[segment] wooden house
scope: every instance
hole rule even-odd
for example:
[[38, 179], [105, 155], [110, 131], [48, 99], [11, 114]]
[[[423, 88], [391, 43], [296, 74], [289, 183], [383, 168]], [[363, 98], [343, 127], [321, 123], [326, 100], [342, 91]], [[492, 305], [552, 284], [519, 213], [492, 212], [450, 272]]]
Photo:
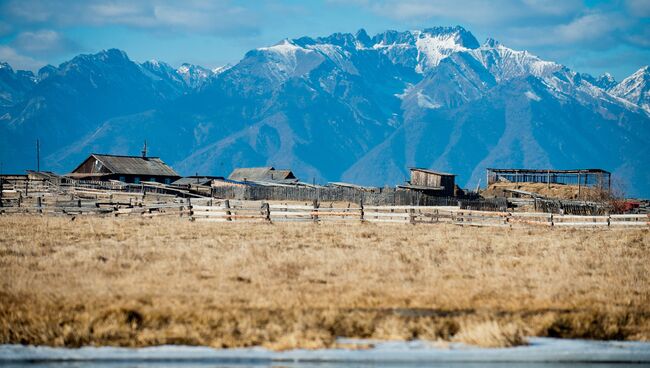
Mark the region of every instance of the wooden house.
[[178, 174], [158, 157], [132, 156], [125, 156], [101, 154], [95, 154], [93, 153], [70, 173], [66, 176], [76, 179], [85, 180], [96, 180], [100, 181], [117, 180], [128, 183], [139, 183], [145, 181], [156, 182], [169, 184], [181, 178]]
[[409, 182], [405, 185], [402, 185], [398, 187], [419, 191], [430, 195], [443, 196], [454, 196], [456, 187], [455, 182], [455, 174], [441, 172], [420, 168], [409, 168], [411, 177]]

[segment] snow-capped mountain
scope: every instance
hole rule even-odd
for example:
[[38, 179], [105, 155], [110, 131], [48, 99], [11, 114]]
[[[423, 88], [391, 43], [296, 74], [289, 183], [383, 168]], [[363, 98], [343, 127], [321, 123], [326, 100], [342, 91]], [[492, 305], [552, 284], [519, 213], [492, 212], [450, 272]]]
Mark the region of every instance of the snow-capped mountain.
[[23, 98], [26, 93], [33, 88], [37, 80], [33, 73], [28, 71], [14, 71], [9, 64], [0, 61], [0, 108], [11, 106]]
[[644, 66], [636, 72], [619, 83], [609, 89], [609, 93], [613, 95], [629, 101], [641, 107], [650, 113], [650, 66]]
[[185, 64], [176, 69], [162, 62], [134, 63], [118, 50], [82, 56], [42, 73], [46, 76], [10, 108], [9, 117], [0, 121], [4, 157], [27, 157], [24, 161], [16, 160], [15, 168], [28, 168], [30, 147], [35, 133], [49, 132], [44, 147], [48, 167], [60, 171], [70, 170], [87, 152], [137, 153], [144, 139], [150, 143], [152, 153], [163, 157], [182, 173], [227, 174], [234, 166], [267, 165], [290, 167], [304, 180], [347, 180], [370, 185], [391, 185], [404, 181], [409, 166], [422, 166], [456, 173], [460, 184], [474, 187], [484, 176], [486, 166], [563, 168], [600, 167], [613, 171], [627, 186], [628, 194], [650, 196], [650, 114], [643, 109], [647, 100], [647, 68], [616, 85], [611, 76], [590, 77], [524, 51], [514, 50], [491, 39], [481, 44], [463, 27], [438, 27], [414, 31], [388, 31], [372, 36], [361, 30], [355, 34], [337, 33], [326, 37], [286, 39], [273, 45], [249, 51], [238, 64], [215, 70]]
[[580, 77], [583, 78], [593, 85], [607, 91], [617, 85], [618, 83], [611, 74], [605, 73], [599, 77], [595, 77], [589, 74], [585, 73], [580, 73]]
[[207, 82], [210, 77], [217, 73], [210, 70], [197, 65], [193, 65], [188, 63], [183, 63], [180, 67], [176, 69], [176, 73], [180, 75], [186, 86], [191, 89], [195, 89], [200, 87]]

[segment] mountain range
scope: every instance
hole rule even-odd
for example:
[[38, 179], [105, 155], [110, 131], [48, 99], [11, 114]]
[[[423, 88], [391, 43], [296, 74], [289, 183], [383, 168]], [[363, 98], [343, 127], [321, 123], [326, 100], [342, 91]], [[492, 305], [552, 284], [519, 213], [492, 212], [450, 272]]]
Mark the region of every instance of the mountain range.
[[610, 75], [595, 77], [537, 57], [526, 51], [513, 50], [490, 38], [481, 44], [468, 30], [458, 26], [399, 32], [390, 30], [370, 37], [363, 29], [354, 34], [336, 33], [326, 37], [286, 39], [274, 45], [249, 51], [237, 64], [212, 70], [188, 63], [176, 68], [158, 60], [138, 63], [129, 59], [125, 52], [113, 49], [76, 57], [56, 67], [48, 65], [37, 72], [15, 71], [6, 63], [0, 64], [0, 156], [5, 172], [35, 168], [34, 141], [40, 137], [42, 148], [42, 169], [68, 173], [91, 152], [137, 155], [146, 139], [152, 155], [160, 156], [183, 174], [227, 175], [234, 167], [267, 166], [290, 168], [304, 181], [348, 181], [364, 185], [393, 185], [406, 180], [409, 166], [425, 167], [458, 174], [457, 183], [472, 188], [485, 182], [485, 167], [557, 168], [602, 168], [613, 172], [615, 186], [634, 196], [650, 196], [650, 69], [646, 66], [619, 83]]

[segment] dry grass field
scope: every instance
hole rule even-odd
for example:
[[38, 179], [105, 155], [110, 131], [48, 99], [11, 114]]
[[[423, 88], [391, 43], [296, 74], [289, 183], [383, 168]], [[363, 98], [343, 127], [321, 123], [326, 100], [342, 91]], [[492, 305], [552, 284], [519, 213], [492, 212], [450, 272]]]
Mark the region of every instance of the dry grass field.
[[385, 339], [427, 339], [437, 341], [461, 341], [484, 346], [507, 346], [525, 343], [524, 335], [604, 339], [650, 340], [650, 233], [646, 230], [584, 230], [463, 228], [451, 225], [291, 224], [193, 223], [180, 219], [76, 218], [25, 216], [1, 216], [0, 227], [0, 343], [23, 343], [61, 346], [106, 345], [140, 346], [164, 344], [195, 344], [223, 347], [262, 345], [275, 349], [332, 347], [337, 336]]

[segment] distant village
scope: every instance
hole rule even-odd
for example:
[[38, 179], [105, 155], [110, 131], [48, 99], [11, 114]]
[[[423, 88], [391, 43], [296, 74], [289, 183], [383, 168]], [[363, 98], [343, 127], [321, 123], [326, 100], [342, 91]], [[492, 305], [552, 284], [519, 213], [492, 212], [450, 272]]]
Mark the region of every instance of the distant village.
[[[345, 204], [347, 208], [361, 208], [360, 217], [365, 219], [364, 209], [384, 210], [390, 208], [389, 214], [376, 214], [377, 221], [389, 221], [398, 214], [394, 211], [422, 211], [426, 208], [455, 208], [459, 210], [503, 212], [526, 212], [567, 215], [600, 216], [616, 213], [648, 213], [650, 208], [648, 201], [612, 200], [611, 172], [601, 169], [581, 169], [565, 170], [510, 168], [486, 168], [486, 188], [472, 190], [459, 187], [455, 174], [417, 167], [409, 167], [410, 179], [394, 186], [374, 187], [342, 182], [331, 182], [321, 185], [300, 180], [290, 168], [260, 167], [242, 167], [233, 169], [229, 176], [201, 175], [181, 176], [160, 158], [148, 156], [145, 148], [140, 156], [133, 156], [92, 153], [69, 173], [61, 175], [47, 171], [29, 171], [25, 174], [0, 175], [0, 213], [6, 213], [11, 206], [17, 211], [42, 210], [43, 206], [66, 207], [65, 211], [102, 211], [105, 205], [113, 211], [134, 211], [133, 207], [147, 204], [149, 211], [159, 211], [169, 206], [184, 211], [179, 203], [221, 203], [228, 208], [228, 201], [258, 202], [267, 205], [266, 215], [270, 216], [269, 203], [282, 203], [286, 206], [306, 206], [316, 209], [322, 205]], [[116, 200], [121, 194], [130, 198], [128, 202]], [[87, 200], [91, 209], [84, 208], [83, 200]], [[230, 208], [225, 216], [235, 216]], [[240, 215], [246, 218], [260, 213]], [[192, 209], [194, 218], [199, 213]], [[412, 215], [411, 220], [417, 222], [416, 216]], [[318, 218], [314, 211], [310, 216]], [[436, 211], [435, 219], [441, 218]], [[287, 216], [291, 211], [282, 214]]]
[[[245, 187], [268, 188], [308, 188], [312, 189], [343, 188], [368, 192], [385, 190], [385, 188], [366, 187], [352, 183], [331, 182], [326, 185], [319, 185], [302, 181], [289, 169], [281, 169], [270, 167], [235, 168], [228, 176], [196, 175], [183, 177], [158, 157], [147, 156], [146, 147], [140, 156], [133, 156], [91, 153], [88, 157], [69, 173], [60, 176], [50, 172], [43, 172], [39, 175], [57, 176], [62, 180], [97, 181], [117, 181], [130, 184], [155, 183], [168, 186], [188, 189], [200, 187], [219, 188], [238, 188]], [[557, 184], [575, 186], [579, 196], [585, 188], [595, 188], [609, 193], [611, 185], [611, 173], [601, 169], [556, 170], [488, 168], [486, 174], [486, 183], [488, 187], [496, 183], [542, 183], [548, 186]], [[476, 191], [461, 189], [456, 183], [456, 174], [443, 172], [423, 168], [410, 167], [410, 180], [396, 186], [393, 190], [413, 192], [426, 196], [467, 198], [476, 197]], [[521, 195], [532, 194], [521, 190], [505, 188], [499, 195]], [[38, 174], [31, 171], [32, 176]]]

